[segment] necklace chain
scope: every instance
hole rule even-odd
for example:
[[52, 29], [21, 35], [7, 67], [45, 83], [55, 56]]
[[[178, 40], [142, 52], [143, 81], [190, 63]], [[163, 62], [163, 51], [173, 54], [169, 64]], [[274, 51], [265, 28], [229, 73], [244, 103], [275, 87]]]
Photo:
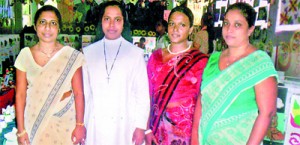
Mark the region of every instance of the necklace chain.
[[[229, 50], [227, 53], [227, 57], [226, 64], [227, 67], [232, 64], [236, 61], [246, 56], [248, 53], [246, 52], [238, 57], [235, 57], [231, 62], [229, 58], [230, 56]], [[248, 51], [246, 50], [250, 47], [249, 46], [248, 44], [245, 51]]]
[[51, 58], [51, 57], [53, 54], [57, 49], [57, 47], [56, 47], [49, 53], [47, 53], [40, 48], [40, 44], [38, 44], [38, 50], [42, 53], [47, 56], [48, 59]]
[[104, 49], [105, 63], [106, 70], [107, 76], [107, 80], [109, 84], [110, 75], [114, 66], [116, 60], [119, 53], [122, 42], [123, 41], [121, 41], [117, 52], [114, 59], [112, 64], [110, 68], [110, 71], [108, 71], [107, 61], [106, 52], [105, 39], [104, 42]]
[[170, 49], [170, 45], [171, 45], [170, 43], [167, 47], [168, 52], [171, 54], [176, 54], [174, 55], [178, 54], [188, 51], [191, 47], [191, 45], [189, 45], [186, 49], [176, 52], [172, 52]]
[[226, 64], [227, 67], [230, 65], [229, 56], [228, 54]]

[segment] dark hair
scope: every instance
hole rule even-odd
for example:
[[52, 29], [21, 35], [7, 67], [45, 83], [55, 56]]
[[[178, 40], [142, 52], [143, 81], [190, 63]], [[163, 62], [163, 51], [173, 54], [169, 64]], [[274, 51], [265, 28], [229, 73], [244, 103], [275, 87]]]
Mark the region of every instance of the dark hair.
[[130, 33], [131, 32], [130, 28], [130, 24], [128, 20], [126, 11], [125, 6], [120, 3], [121, 2], [115, 1], [107, 1], [100, 4], [100, 15], [99, 20], [100, 20], [97, 27], [96, 36], [96, 40], [99, 40], [103, 38], [104, 36], [104, 34], [102, 28], [102, 18], [104, 14], [107, 7], [112, 6], [117, 6], [120, 10], [122, 14], [123, 18], [124, 21], [122, 34], [121, 34], [127, 41], [132, 42], [133, 40]]
[[159, 19], [156, 23], [156, 24], [161, 23], [164, 28], [165, 26], [166, 31], [168, 28], [168, 22], [167, 21], [163, 19]]
[[213, 41], [215, 38], [214, 24], [213, 15], [211, 13], [207, 12], [208, 13], [205, 13], [202, 15], [201, 22], [204, 26], [207, 26], [207, 29], [206, 30], [208, 34], [208, 53], [212, 53], [214, 48], [213, 45]]
[[204, 26], [210, 27], [213, 27], [214, 23], [214, 22], [212, 14], [208, 13], [205, 13], [202, 15], [201, 22]]
[[140, 41], [144, 41], [145, 42], [146, 41], [145, 37], [141, 37], [140, 40]]
[[178, 12], [184, 13], [189, 19], [190, 23], [190, 27], [192, 27], [194, 22], [194, 16], [192, 12], [188, 7], [184, 6], [178, 6], [174, 8], [173, 8], [170, 13], [168, 18], [168, 22], [170, 18], [173, 13]]
[[248, 23], [249, 27], [250, 27], [254, 26], [256, 18], [256, 13], [252, 6], [246, 3], [240, 2], [232, 4], [228, 7], [225, 13], [225, 15], [229, 12], [227, 11], [234, 10], [239, 10], [243, 16], [244, 16]]
[[46, 5], [44, 6], [37, 10], [37, 11], [34, 18], [34, 23], [35, 27], [37, 25], [37, 21], [42, 13], [43, 12], [51, 11], [55, 13], [56, 17], [58, 18], [59, 28], [63, 27], [62, 26], [62, 18], [60, 13], [58, 9], [50, 5]]
[[99, 18], [101, 25], [102, 23], [102, 18], [104, 14], [107, 7], [111, 6], [115, 6], [119, 7], [120, 10], [124, 19], [124, 24], [125, 26], [125, 21], [127, 17], [126, 13], [126, 9], [125, 8], [122, 4], [117, 1], [105, 1], [107, 2], [103, 2], [100, 11], [100, 18]]

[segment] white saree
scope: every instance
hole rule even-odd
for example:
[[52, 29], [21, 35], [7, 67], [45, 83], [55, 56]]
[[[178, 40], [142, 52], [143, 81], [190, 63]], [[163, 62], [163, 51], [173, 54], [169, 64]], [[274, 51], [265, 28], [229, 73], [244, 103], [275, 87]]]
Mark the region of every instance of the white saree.
[[[22, 71], [26, 72], [26, 74], [28, 85], [24, 118], [25, 128], [27, 131], [30, 139], [31, 145], [72, 145], [71, 134], [76, 125], [76, 116], [74, 98], [72, 93], [71, 81], [75, 71], [83, 65], [84, 59], [82, 53], [68, 46], [65, 46], [54, 55], [45, 66], [39, 66], [34, 60], [30, 50], [28, 47], [22, 49], [15, 63], [15, 67]], [[61, 100], [64, 95], [70, 95], [64, 99]]]

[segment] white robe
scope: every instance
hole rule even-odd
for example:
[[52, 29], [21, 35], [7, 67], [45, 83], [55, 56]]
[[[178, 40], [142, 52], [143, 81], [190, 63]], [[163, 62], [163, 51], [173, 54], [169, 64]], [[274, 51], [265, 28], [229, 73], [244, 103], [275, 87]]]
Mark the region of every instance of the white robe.
[[[87, 134], [86, 145], [127, 145], [132, 144], [132, 139], [133, 133], [136, 128], [146, 129], [150, 106], [149, 92], [146, 65], [143, 55], [143, 50], [135, 46], [121, 37], [116, 40], [108, 40], [104, 38], [88, 46], [83, 49], [86, 60], [86, 66], [83, 67], [84, 81], [84, 87], [86, 99], [86, 108], [85, 119], [87, 130]], [[107, 69], [104, 54], [104, 41], [105, 41], [107, 64]], [[122, 41], [119, 53], [117, 57], [116, 56], [121, 41]], [[107, 72], [110, 73], [109, 83], [107, 79]], [[116, 60], [111, 71], [112, 64], [115, 56]]]

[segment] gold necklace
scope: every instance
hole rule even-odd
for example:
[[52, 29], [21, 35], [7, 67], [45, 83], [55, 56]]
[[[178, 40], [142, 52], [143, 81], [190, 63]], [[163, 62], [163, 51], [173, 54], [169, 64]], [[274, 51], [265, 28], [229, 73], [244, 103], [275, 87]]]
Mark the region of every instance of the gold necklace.
[[232, 62], [229, 61], [229, 54], [227, 54], [227, 58], [226, 65], [227, 67], [231, 64], [235, 62], [237, 58], [234, 58]]
[[249, 45], [248, 45], [245, 50], [246, 52], [238, 57], [233, 58], [233, 60], [231, 61], [229, 60], [230, 56], [229, 49], [228, 51], [226, 57], [227, 55], [226, 65], [227, 67], [235, 62], [240, 59], [246, 56], [247, 54], [247, 52]]
[[46, 55], [48, 59], [52, 57], [54, 52], [58, 49], [57, 48], [56, 46], [50, 53], [47, 53], [41, 49], [40, 44], [38, 44], [38, 50], [45, 55]]

